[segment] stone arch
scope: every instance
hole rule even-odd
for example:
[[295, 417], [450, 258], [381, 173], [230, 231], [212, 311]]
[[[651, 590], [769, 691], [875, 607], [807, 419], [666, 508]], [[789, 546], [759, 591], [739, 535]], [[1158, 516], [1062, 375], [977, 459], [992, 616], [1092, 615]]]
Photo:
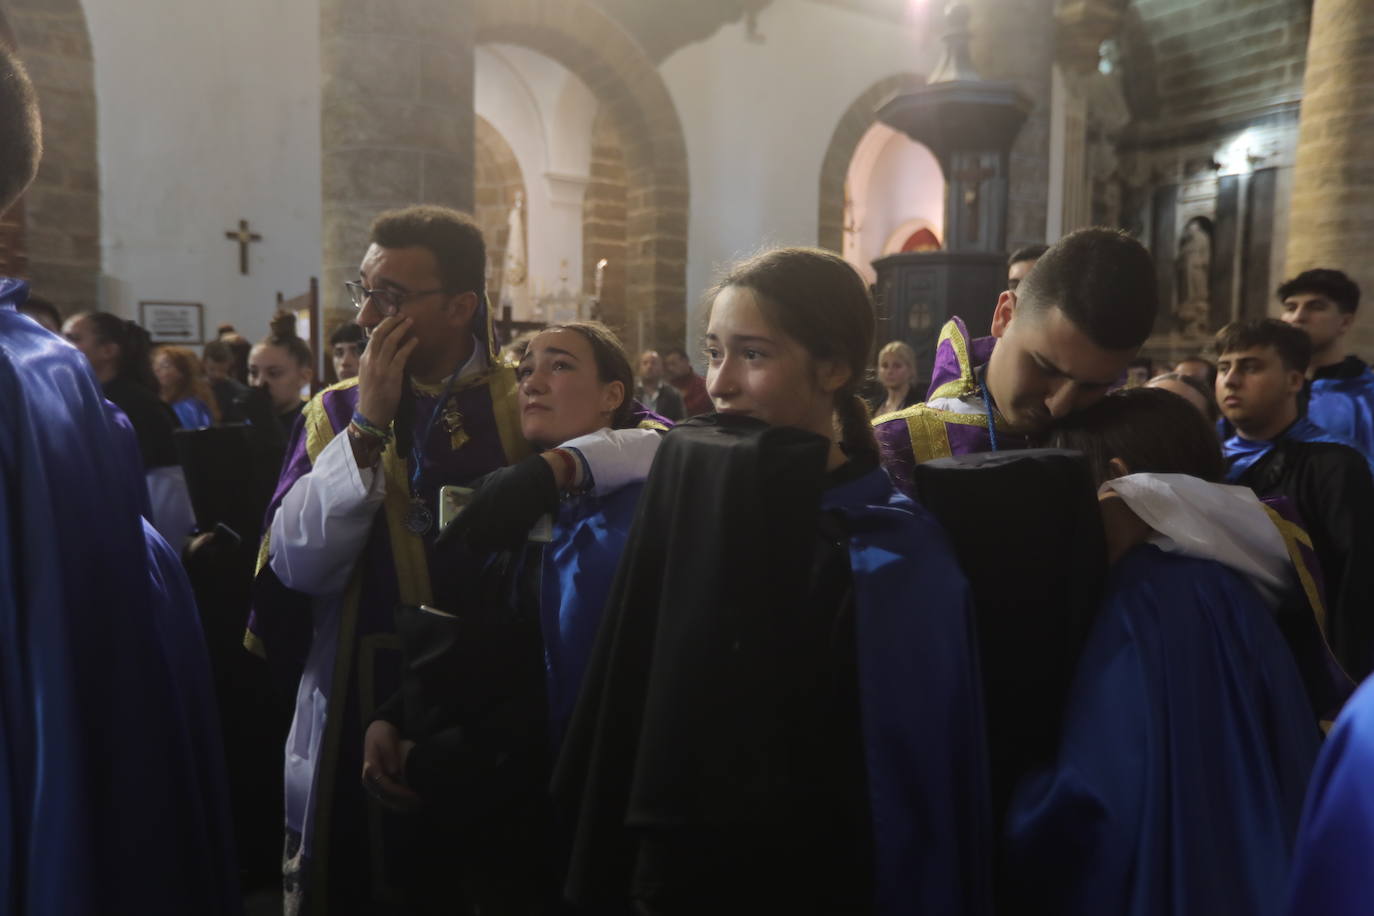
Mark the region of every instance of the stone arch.
[[925, 77], [911, 73], [898, 73], [880, 80], [860, 95], [848, 108], [837, 124], [823, 160], [820, 177], [818, 228], [818, 243], [820, 247], [837, 252], [843, 251], [845, 184], [852, 159], [861, 140], [876, 120], [876, 114], [880, 107], [895, 95], [925, 85]]
[[688, 180], [685, 137], [672, 98], [654, 63], [623, 27], [588, 0], [528, 0], [519, 4], [504, 0], [477, 0], [474, 11], [475, 42], [525, 45], [555, 60], [579, 77], [597, 98], [624, 146], [627, 181], [626, 233], [627, 239], [625, 306], [602, 316], [624, 333], [639, 315], [643, 315], [648, 340], [677, 341], [684, 337], [688, 216]]
[[73, 0], [62, 4], [0, 4], [0, 33], [9, 32], [37, 90], [43, 121], [44, 154], [37, 177], [8, 217], [15, 221], [15, 237], [22, 240], [22, 275], [31, 280], [34, 293], [52, 301], [65, 313], [98, 306], [101, 262], [99, 174], [96, 147], [96, 105], [93, 58], [85, 14], [81, 3]]
[[477, 115], [475, 129], [474, 191], [474, 216], [481, 227], [486, 241], [489, 270], [487, 289], [492, 304], [499, 303], [506, 253], [509, 242], [509, 215], [517, 194], [525, 191], [525, 180], [515, 153], [504, 136], [484, 118]]

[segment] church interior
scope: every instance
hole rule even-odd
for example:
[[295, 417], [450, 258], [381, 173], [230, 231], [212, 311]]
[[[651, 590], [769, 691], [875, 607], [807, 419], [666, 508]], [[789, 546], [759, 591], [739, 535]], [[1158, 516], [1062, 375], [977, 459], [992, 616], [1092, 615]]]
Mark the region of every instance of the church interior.
[[[350, 317], [341, 283], [352, 276], [370, 215], [391, 206], [434, 201], [475, 213], [489, 241], [489, 298], [515, 322], [596, 311], [635, 348], [697, 343], [699, 301], [718, 265], [770, 244], [813, 244], [839, 252], [875, 284], [874, 260], [903, 251], [1013, 250], [1090, 225], [1120, 226], [1147, 245], [1159, 264], [1162, 318], [1146, 353], [1179, 356], [1233, 317], [1270, 314], [1281, 279], [1320, 262], [1367, 282], [1369, 180], [1359, 154], [1365, 119], [1353, 38], [1315, 28], [1324, 3], [1307, 0], [971, 0], [967, 32], [975, 76], [1014, 87], [1025, 107], [997, 175], [951, 177], [930, 147], [879, 116], [893, 97], [925, 85], [946, 52], [945, 6], [936, 0], [725, 0], [684, 4], [639, 0], [408, 0], [252, 1], [192, 12], [169, 0], [143, 0], [127, 10], [70, 0], [4, 0], [0, 28], [30, 68], [45, 112], [46, 155], [38, 179], [0, 229], [0, 263], [66, 312], [100, 308], [139, 321], [140, 303], [198, 303], [201, 343], [224, 323], [257, 340], [279, 301], [296, 299], [318, 281], [318, 335]], [[946, 197], [1005, 195], [1000, 239], [946, 239]], [[941, 320], [921, 315], [879, 337], [914, 339]], [[1374, 327], [1359, 322], [1355, 348], [1374, 346]]]
[[[1292, 277], [1322, 274], [1329, 285], [1295, 294], [1321, 299], [1320, 290], [1374, 287], [1374, 0], [0, 0], [0, 42], [26, 69], [42, 116], [37, 176], [0, 217], [0, 573], [23, 546], [35, 518], [12, 495], [40, 491], [6, 442], [40, 440], [27, 424], [44, 411], [4, 410], [25, 377], [6, 369], [26, 294], [56, 307], [54, 328], [90, 359], [90, 414], [110, 460], [91, 465], [113, 481], [119, 417], [132, 437], [149, 409], [167, 440], [154, 461], [142, 437], [131, 465], [143, 504], [127, 512], [129, 539], [141, 531], [177, 572], [155, 580], [197, 602], [228, 763], [233, 842], [210, 836], [207, 855], [229, 871], [222, 912], [392, 916], [447, 865], [393, 851], [424, 847], [429, 834], [392, 831], [419, 795], [376, 786], [399, 773], [409, 778], [402, 745], [424, 762], [432, 735], [402, 742], [381, 701], [410, 697], [413, 634], [468, 623], [434, 596], [447, 587], [465, 614], [478, 574], [510, 576], [499, 581], [520, 619], [521, 698], [537, 710], [519, 722], [539, 756], [524, 786], [541, 806], [568, 779], [579, 803], [577, 846], [541, 855], [575, 876], [523, 910], [472, 902], [521, 898], [465, 858], [463, 914], [573, 912], [562, 901], [593, 901], [601, 835], [592, 802], [613, 796], [619, 695], [585, 692], [642, 671], [613, 653], [607, 615], [635, 587], [686, 592], [745, 579], [723, 550], [666, 550], [663, 533], [682, 521], [691, 547], [719, 542], [756, 551], [777, 568], [771, 582], [749, 582], [749, 601], [784, 605], [794, 578], [840, 610], [788, 646], [846, 655], [818, 708], [864, 713], [822, 722], [854, 754], [817, 755], [850, 781], [812, 800], [830, 818], [823, 832], [842, 835], [853, 792], [892, 790], [852, 861], [813, 849], [844, 882], [846, 867], [875, 905], [814, 911], [900, 913], [1130, 913], [1132, 916], [1226, 912], [1227, 898], [1121, 908], [1037, 908], [1035, 896], [1017, 897], [1003, 871], [1018, 868], [1024, 887], [1044, 889], [1056, 878], [1030, 859], [1016, 861], [1015, 805], [1032, 810], [1021, 758], [1112, 747], [1119, 720], [1100, 695], [1069, 702], [1076, 676], [1101, 675], [1111, 691], [1139, 686], [1111, 663], [1085, 675], [1100, 649], [1098, 623], [1139, 609], [1104, 597], [1134, 570], [1138, 588], [1164, 605], [1244, 609], [1198, 637], [1214, 618], [1195, 614], [1182, 625], [1208, 647], [1227, 644], [1201, 661], [1175, 643], [1151, 661], [1178, 678], [1140, 702], [1195, 712], [1192, 701], [1211, 693], [1191, 676], [1231, 650], [1272, 663], [1226, 668], [1215, 694], [1241, 711], [1192, 728], [1175, 723], [1199, 748], [1215, 730], [1265, 771], [1255, 786], [1217, 770], [1206, 773], [1232, 800], [1254, 789], [1232, 838], [1244, 839], [1254, 813], [1255, 847], [1236, 852], [1237, 876], [1187, 867], [1209, 861], [1209, 832], [1193, 826], [1236, 812], [1204, 796], [1148, 801], [1140, 830], [1177, 855], [1178, 872], [1158, 881], [1241, 888], [1265, 916], [1374, 912], [1374, 884], [1350, 908], [1282, 909], [1301, 830], [1320, 834], [1315, 808], [1339, 815], [1311, 785], [1337, 786], [1317, 754], [1343, 754], [1374, 774], [1374, 739], [1362, 764], [1345, 740], [1337, 714], [1374, 666], [1374, 308], [1331, 297], [1316, 307], [1345, 322], [1324, 344], [1300, 338], [1301, 367], [1289, 362]], [[619, 352], [620, 399], [569, 435], [537, 438], [521, 422], [549, 408], [529, 393], [537, 359], [569, 355], [531, 341], [580, 329], [576, 344], [601, 373], [603, 349]], [[735, 340], [792, 344], [808, 384], [791, 379], [810, 412], [777, 417], [730, 408], [726, 381]], [[428, 241], [392, 245], [377, 235], [386, 215], [461, 211], [486, 245], [483, 284], [449, 287], [449, 264]], [[21, 822], [9, 788], [50, 764], [10, 765], [6, 733], [22, 716], [10, 716], [5, 643], [30, 634], [27, 624], [9, 626], [36, 608], [24, 574], [52, 574], [39, 560], [0, 581], [0, 828]], [[604, 580], [551, 573], [569, 507], [614, 515], [605, 479], [629, 492]], [[762, 283], [721, 281], [791, 259], [811, 270], [838, 269], [848, 286], [808, 314], [810, 338], [785, 325]], [[914, 738], [901, 721], [882, 737], [939, 803], [861, 757], [881, 700], [907, 690], [943, 731]], [[1282, 421], [1249, 434], [1229, 379], [1247, 352], [1271, 348]], [[795, 871], [785, 829], [685, 844], [656, 863], [748, 862], [756, 849], [775, 850], [760, 867]], [[731, 660], [744, 640], [681, 639], [721, 668], [680, 664], [681, 672], [726, 671], [747, 688], [797, 674], [779, 660], [785, 653], [758, 652], [757, 667]], [[685, 714], [663, 747], [727, 747], [702, 804], [748, 793], [723, 776], [757, 721], [722, 737]], [[0, 829], [0, 913], [99, 912], [27, 906], [6, 888], [62, 887]], [[1124, 462], [1123, 453], [1093, 448], [1102, 427], [1177, 444], [1191, 423], [1202, 471], [1186, 468], [1181, 444], [1160, 469]], [[917, 633], [922, 614], [864, 629], [864, 577], [884, 580], [892, 606], [945, 601], [955, 623]], [[808, 435], [804, 538], [765, 463], [802, 454], [776, 427]], [[1097, 291], [1078, 314], [1061, 301], [1018, 306], [1007, 271], [1024, 251], [1037, 282]], [[732, 525], [661, 483], [665, 462], [700, 490], [681, 492], [744, 495], [766, 510]], [[495, 548], [446, 534], [479, 517], [495, 529], [519, 513], [483, 509], [483, 487], [531, 513]], [[372, 282], [377, 259], [420, 250], [428, 259], [422, 284]], [[554, 715], [556, 653], [539, 640], [577, 642], [571, 698]], [[735, 434], [731, 488], [716, 484], [696, 458]], [[551, 594], [589, 617], [591, 635], [538, 617]], [[1072, 809], [1062, 830], [1085, 849], [1098, 841], [1087, 802]], [[429, 325], [400, 344], [409, 315], [459, 314], [471, 297], [471, 324]], [[929, 665], [874, 649], [884, 638], [940, 647]], [[231, 339], [236, 379], [176, 368], [174, 351], [228, 366]], [[1089, 862], [1092, 852], [1060, 841], [1060, 823], [1025, 844]], [[1103, 734], [1066, 750], [1059, 729], [1100, 713]], [[1003, 844], [983, 862], [965, 834], [983, 816]], [[1017, 617], [1020, 606], [1089, 609], [1036, 628]], [[1129, 392], [1162, 379], [1194, 405], [1181, 408]], [[920, 888], [883, 884], [892, 862], [921, 862]], [[382, 774], [373, 727], [392, 728], [397, 766]], [[1155, 577], [1120, 559], [1134, 549], [1183, 572]], [[1334, 832], [1374, 848], [1374, 814]], [[1025, 338], [1056, 323], [1071, 344], [1037, 350]], [[901, 514], [904, 544], [860, 543]], [[1305, 857], [1303, 888], [1345, 887]], [[866, 651], [889, 662], [884, 676], [864, 682]], [[935, 903], [941, 873], [966, 907]], [[877, 488], [838, 508], [830, 500], [837, 490]], [[137, 351], [143, 392], [118, 361]], [[659, 652], [658, 630], [625, 628]], [[1323, 394], [1344, 399], [1329, 415], [1312, 407]], [[1227, 337], [1228, 329], [1259, 327], [1269, 338]], [[497, 681], [519, 666], [474, 665]], [[442, 293], [430, 312], [400, 306]], [[681, 906], [641, 913], [736, 912]], [[888, 384], [889, 365], [905, 362], [905, 381]], [[884, 895], [920, 890], [924, 906]], [[298, 570], [318, 559], [322, 586]], [[1130, 478], [1167, 478], [1168, 487], [1138, 486]], [[838, 370], [842, 346], [863, 351]], [[57, 340], [29, 341], [47, 359]], [[1073, 562], [1093, 574], [1053, 576]], [[201, 399], [206, 414], [183, 414], [182, 406]]]

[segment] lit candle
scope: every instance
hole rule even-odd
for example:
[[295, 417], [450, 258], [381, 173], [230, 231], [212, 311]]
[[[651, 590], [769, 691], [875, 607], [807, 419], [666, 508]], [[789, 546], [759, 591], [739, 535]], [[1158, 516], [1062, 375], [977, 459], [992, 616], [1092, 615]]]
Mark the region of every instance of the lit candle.
[[594, 292], [594, 298], [600, 303], [603, 291], [604, 273], [608, 260], [603, 258], [598, 261], [595, 269]]

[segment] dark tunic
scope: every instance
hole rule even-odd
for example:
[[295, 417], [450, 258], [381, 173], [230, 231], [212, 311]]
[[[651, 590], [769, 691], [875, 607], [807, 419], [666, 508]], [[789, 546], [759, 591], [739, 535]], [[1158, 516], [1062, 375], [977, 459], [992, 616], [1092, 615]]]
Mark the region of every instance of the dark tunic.
[[[648, 913], [977, 913], [985, 911], [987, 811], [982, 721], [965, 581], [939, 528], [873, 465], [857, 459], [837, 474], [824, 473], [829, 442], [810, 433], [713, 415], [691, 420], [668, 435], [655, 460], [554, 778], [555, 800], [576, 826], [566, 892], [579, 906], [613, 906], [631, 898]], [[711, 551], [683, 551], [681, 543], [712, 543]]]
[[[842, 914], [873, 912], [873, 843], [864, 762], [859, 697], [853, 580], [845, 532], [833, 520], [823, 515], [812, 545], [812, 566], [805, 594], [795, 608], [794, 650], [799, 653], [798, 668], [809, 669], [814, 676], [798, 685], [791, 699], [797, 715], [788, 722], [787, 744], [793, 747], [790, 782], [811, 788], [804, 804], [789, 806], [775, 824], [738, 825], [727, 832], [711, 827], [660, 827], [644, 831], [635, 883], [645, 914], [692, 914], [726, 911]], [[828, 475], [828, 487], [859, 479], [875, 462], [850, 462]], [[726, 888], [739, 888], [738, 895], [721, 893]]]
[[1308, 442], [1282, 437], [1235, 481], [1251, 488], [1261, 497], [1284, 495], [1296, 506], [1311, 536], [1326, 586], [1329, 611], [1327, 636], [1343, 668], [1358, 681], [1374, 670], [1374, 563], [1369, 562], [1374, 556], [1374, 484], [1365, 458], [1349, 446], [1326, 442]]
[[122, 409], [134, 426], [145, 470], [175, 465], [178, 461], [172, 438], [173, 431], [180, 425], [172, 408], [146, 387], [125, 378], [117, 378], [103, 384], [105, 397]]

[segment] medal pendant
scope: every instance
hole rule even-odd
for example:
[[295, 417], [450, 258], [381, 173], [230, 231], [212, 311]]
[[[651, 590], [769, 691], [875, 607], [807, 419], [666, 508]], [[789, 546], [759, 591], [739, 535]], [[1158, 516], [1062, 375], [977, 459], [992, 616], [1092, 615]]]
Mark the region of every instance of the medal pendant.
[[449, 433], [451, 449], [455, 451], [463, 447], [470, 439], [463, 426], [464, 417], [460, 411], [451, 407], [443, 412], [442, 418], [445, 428]]
[[423, 536], [430, 530], [433, 524], [433, 515], [423, 501], [417, 498], [413, 500], [405, 516], [404, 525], [407, 531], [416, 536]]

